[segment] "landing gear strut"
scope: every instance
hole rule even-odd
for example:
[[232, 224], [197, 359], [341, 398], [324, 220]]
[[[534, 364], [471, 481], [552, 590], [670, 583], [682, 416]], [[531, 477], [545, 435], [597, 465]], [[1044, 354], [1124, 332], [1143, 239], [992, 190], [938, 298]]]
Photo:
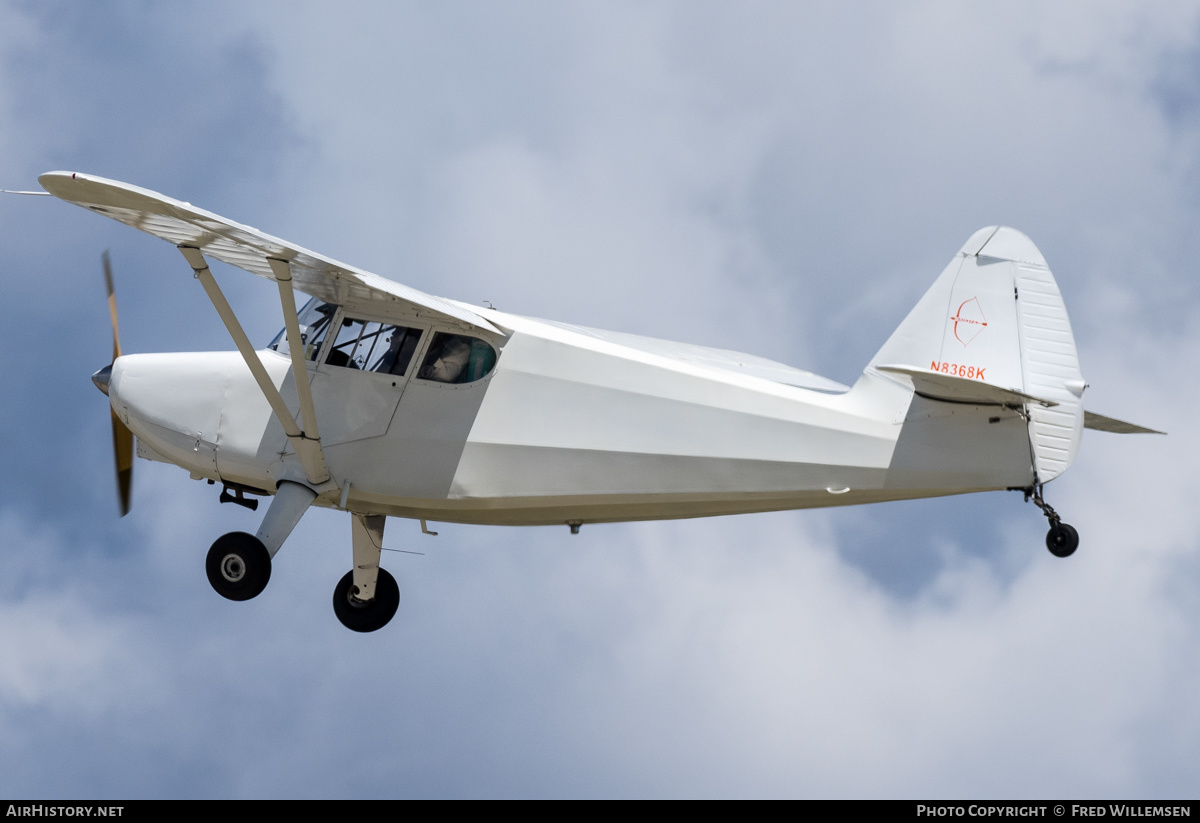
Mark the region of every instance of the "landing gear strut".
[[1046, 544], [1049, 551], [1057, 557], [1068, 557], [1076, 551], [1079, 543], [1079, 536], [1077, 530], [1072, 526], [1063, 522], [1055, 510], [1043, 500], [1043, 484], [1039, 483], [1024, 490], [1026, 502], [1032, 501], [1046, 516], [1051, 526], [1046, 537]]
[[317, 493], [300, 484], [286, 481], [280, 484], [256, 535], [239, 532], [227, 533], [216, 540], [209, 550], [206, 560], [206, 570], [209, 581], [218, 594], [230, 600], [243, 601], [254, 598], [264, 590], [271, 576], [272, 558], [315, 498]]

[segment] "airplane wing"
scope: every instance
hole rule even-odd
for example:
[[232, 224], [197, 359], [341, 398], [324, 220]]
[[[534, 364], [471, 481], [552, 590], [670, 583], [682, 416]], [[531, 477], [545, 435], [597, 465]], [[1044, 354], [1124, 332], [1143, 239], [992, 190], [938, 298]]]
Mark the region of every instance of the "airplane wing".
[[504, 333], [478, 314], [461, 305], [414, 289], [324, 256], [194, 206], [139, 187], [81, 173], [54, 171], [39, 176], [39, 183], [53, 195], [180, 246], [194, 246], [208, 256], [267, 279], [276, 280], [267, 258], [288, 260], [295, 288], [324, 301], [354, 307], [368, 305], [374, 313], [403, 318], [442, 320], [496, 334]]
[[1085, 411], [1084, 426], [1090, 429], [1124, 434], [1145, 433], [1166, 434], [1163, 432], [1094, 413], [1089, 411]]

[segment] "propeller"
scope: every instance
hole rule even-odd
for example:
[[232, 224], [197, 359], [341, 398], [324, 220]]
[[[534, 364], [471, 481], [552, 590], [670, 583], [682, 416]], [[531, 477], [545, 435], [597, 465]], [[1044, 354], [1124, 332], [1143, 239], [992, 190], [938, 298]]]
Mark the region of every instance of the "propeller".
[[[121, 517], [125, 516], [130, 510], [133, 458], [133, 434], [119, 418], [110, 403], [113, 444]], [[108, 396], [112, 369], [116, 359], [121, 356], [117, 312], [111, 265], [107, 249], [102, 256], [102, 261], [113, 335], [113, 346], [112, 363], [92, 375], [93, 383]]]

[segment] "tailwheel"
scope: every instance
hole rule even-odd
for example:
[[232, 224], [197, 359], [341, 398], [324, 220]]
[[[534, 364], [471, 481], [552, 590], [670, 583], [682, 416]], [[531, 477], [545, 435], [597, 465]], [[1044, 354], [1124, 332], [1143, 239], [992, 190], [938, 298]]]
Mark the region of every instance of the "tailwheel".
[[219, 537], [211, 547], [206, 558], [206, 570], [209, 581], [216, 592], [229, 600], [242, 601], [254, 598], [265, 589], [271, 574], [271, 557], [263, 543], [256, 537], [243, 532], [232, 532]]
[[1039, 483], [1024, 490], [1026, 502], [1031, 500], [1044, 514], [1051, 525], [1046, 537], [1046, 545], [1049, 551], [1056, 557], [1068, 557], [1075, 552], [1079, 544], [1079, 536], [1077, 530], [1072, 526], [1063, 522], [1055, 510], [1043, 499], [1043, 484]]
[[349, 572], [340, 580], [335, 589], [333, 597], [333, 605], [336, 616], [346, 628], [363, 633], [375, 631], [385, 626], [396, 613], [399, 603], [399, 589], [394, 577], [383, 568], [379, 568], [374, 590], [374, 597], [369, 600], [361, 600], [357, 597], [358, 589], [354, 584], [354, 571]]
[[1058, 522], [1051, 525], [1046, 537], [1046, 545], [1050, 552], [1057, 557], [1068, 557], [1078, 548], [1079, 538], [1077, 530], [1069, 524]]

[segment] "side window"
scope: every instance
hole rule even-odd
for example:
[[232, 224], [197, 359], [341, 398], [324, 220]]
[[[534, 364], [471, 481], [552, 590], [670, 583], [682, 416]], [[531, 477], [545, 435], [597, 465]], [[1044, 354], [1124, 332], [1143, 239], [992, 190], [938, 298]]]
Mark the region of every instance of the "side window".
[[[332, 317], [336, 311], [337, 306], [319, 301], [313, 297], [298, 313], [299, 329], [305, 352], [305, 360], [315, 360], [328, 329]], [[290, 355], [290, 350], [285, 329], [279, 332], [268, 347], [284, 355]]]
[[434, 336], [417, 377], [442, 383], [457, 384], [473, 382], [487, 375], [494, 367], [497, 356], [495, 349], [483, 340], [467, 336], [438, 332]]
[[345, 318], [326, 360], [327, 364], [348, 368], [397, 375], [405, 374], [421, 336], [421, 330], [381, 324], [376, 322]]
[[404, 375], [407, 371], [421, 336], [421, 330], [401, 327], [387, 327], [391, 331], [386, 332], [388, 348], [373, 367], [373, 371], [400, 376]]

